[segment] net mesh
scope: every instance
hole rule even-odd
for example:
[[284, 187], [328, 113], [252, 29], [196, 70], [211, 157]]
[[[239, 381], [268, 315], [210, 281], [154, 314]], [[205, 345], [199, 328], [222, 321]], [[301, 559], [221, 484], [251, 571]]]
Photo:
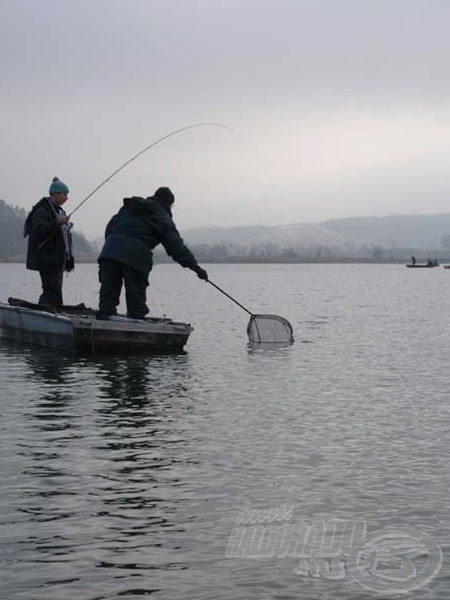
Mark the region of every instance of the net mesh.
[[270, 315], [260, 314], [258, 315], [253, 315], [248, 323], [247, 332], [250, 343], [282, 343], [291, 344], [294, 342], [293, 329], [288, 320], [282, 317], [275, 315]]

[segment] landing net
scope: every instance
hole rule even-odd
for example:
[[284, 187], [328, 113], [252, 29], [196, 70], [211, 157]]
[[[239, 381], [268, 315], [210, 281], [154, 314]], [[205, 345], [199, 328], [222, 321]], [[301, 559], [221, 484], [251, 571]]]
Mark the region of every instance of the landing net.
[[248, 323], [247, 332], [250, 343], [270, 343], [291, 344], [294, 342], [293, 329], [288, 320], [282, 317], [276, 315], [254, 314]]

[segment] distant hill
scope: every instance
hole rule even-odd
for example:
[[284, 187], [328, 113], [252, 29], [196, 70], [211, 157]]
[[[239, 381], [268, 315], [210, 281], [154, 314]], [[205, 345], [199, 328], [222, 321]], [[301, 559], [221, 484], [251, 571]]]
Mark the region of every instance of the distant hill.
[[222, 228], [216, 227], [205, 227], [186, 230], [184, 234], [187, 240], [191, 245], [208, 244], [218, 244], [222, 243], [235, 245], [248, 248], [254, 246], [264, 245], [269, 243], [281, 245], [285, 247], [299, 244], [306, 245], [324, 244], [330, 246], [342, 246], [352, 241], [350, 237], [322, 224], [309, 224], [301, 223], [296, 224], [273, 226], [253, 226]]
[[[450, 213], [435, 215], [427, 215], [371, 217], [355, 217], [328, 220], [320, 223], [301, 223], [273, 226], [207, 227], [194, 228], [181, 231], [183, 238], [200, 261], [293, 261], [316, 261], [352, 259], [363, 260], [408, 260], [413, 253], [419, 258], [430, 257], [444, 259], [450, 257]], [[159, 261], [171, 261], [160, 246], [156, 249], [155, 258]], [[98, 251], [104, 242], [102, 237], [90, 243]]]
[[414, 215], [408, 216], [396, 215], [380, 217], [368, 217], [346, 218], [325, 221], [323, 225], [336, 232], [349, 237], [358, 242], [379, 244], [385, 247], [390, 247], [394, 245], [400, 247], [412, 247], [420, 249], [441, 248], [443, 238], [450, 235], [450, 212], [436, 215]]
[[[0, 199], [0, 260], [15, 261], [21, 261], [25, 260], [27, 247], [27, 239], [23, 237], [23, 229], [25, 220], [28, 213], [24, 209], [7, 204], [5, 201]], [[97, 255], [85, 237], [73, 231], [72, 234], [73, 238], [74, 252], [77, 261], [88, 261], [94, 259]]]

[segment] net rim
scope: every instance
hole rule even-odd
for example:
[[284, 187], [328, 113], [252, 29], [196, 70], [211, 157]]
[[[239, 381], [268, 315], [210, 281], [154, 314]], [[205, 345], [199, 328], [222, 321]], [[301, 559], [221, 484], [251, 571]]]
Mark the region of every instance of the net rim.
[[[274, 320], [281, 322], [289, 330], [290, 334], [290, 338], [289, 343], [293, 344], [294, 340], [293, 333], [293, 328], [290, 322], [286, 318], [279, 315], [272, 314], [268, 313], [261, 313], [257, 314], [253, 314], [251, 317], [247, 326], [247, 334], [250, 339], [250, 335], [252, 324], [255, 321], [259, 318]], [[259, 343], [272, 343], [270, 342], [262, 342], [258, 342]], [[273, 343], [278, 343], [280, 342], [271, 342]]]

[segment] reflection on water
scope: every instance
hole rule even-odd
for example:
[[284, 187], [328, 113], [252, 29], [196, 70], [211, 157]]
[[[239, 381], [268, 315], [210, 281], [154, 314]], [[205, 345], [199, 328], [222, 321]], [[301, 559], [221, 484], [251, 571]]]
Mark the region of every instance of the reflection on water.
[[292, 344], [288, 343], [280, 343], [262, 344], [248, 343], [247, 346], [249, 355], [258, 355], [273, 356], [274, 358], [286, 356], [289, 352], [290, 348]]
[[[9, 580], [14, 582], [16, 569], [21, 574], [25, 568], [34, 586], [33, 598], [52, 598], [52, 587], [63, 584], [66, 590], [76, 590], [80, 581], [104, 582], [104, 569], [114, 569], [114, 593], [121, 589], [121, 582], [129, 571], [136, 582], [133, 594], [148, 594], [154, 590], [147, 580], [146, 572], [158, 569], [185, 569], [187, 564], [177, 554], [177, 543], [174, 539], [184, 531], [182, 524], [172, 520], [176, 504], [181, 501], [183, 482], [173, 471], [179, 462], [185, 469], [193, 460], [179, 420], [190, 413], [188, 357], [184, 355], [159, 357], [129, 356], [92, 361], [59, 355], [51, 351], [3, 343], [0, 349], [0, 360], [4, 363], [12, 362], [24, 377], [27, 402], [9, 409], [9, 417], [22, 424], [22, 435], [14, 441], [16, 452], [6, 474], [11, 488], [20, 489], [20, 494], [9, 497], [10, 518], [1, 521], [10, 533], [27, 521], [27, 537], [19, 540], [13, 550], [9, 545]], [[83, 577], [86, 561], [90, 564], [88, 577]], [[100, 592], [95, 598], [108, 598], [109, 592]], [[123, 588], [129, 594], [129, 584]], [[138, 575], [146, 581], [139, 583]], [[53, 565], [48, 570], [42, 565]]]

